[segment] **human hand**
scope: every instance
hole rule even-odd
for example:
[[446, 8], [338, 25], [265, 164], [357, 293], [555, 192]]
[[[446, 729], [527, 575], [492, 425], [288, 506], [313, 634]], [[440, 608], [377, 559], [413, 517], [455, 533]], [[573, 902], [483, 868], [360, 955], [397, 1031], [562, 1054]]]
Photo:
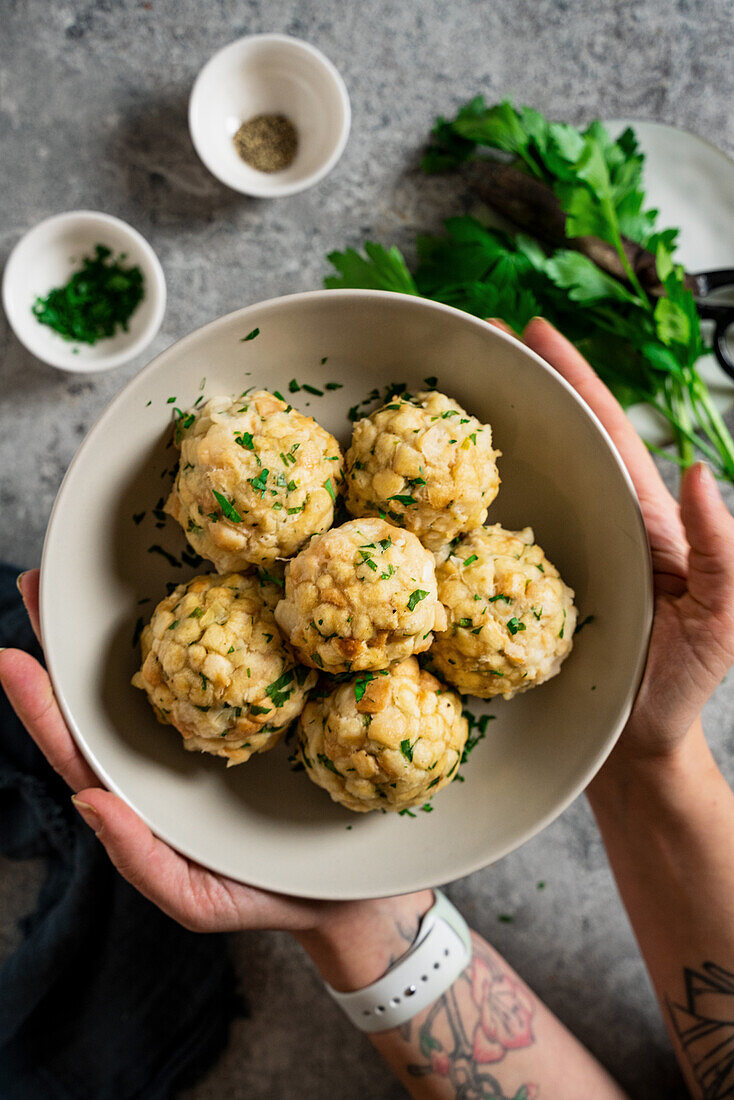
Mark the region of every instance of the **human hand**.
[[576, 349], [549, 323], [537, 317], [530, 322], [523, 335], [524, 343], [557, 370], [592, 409], [611, 436], [632, 479], [640, 503], [650, 545], [654, 578], [654, 619], [646, 668], [634, 708], [614, 755], [646, 760], [676, 752], [697, 720], [703, 707], [734, 662], [734, 520], [725, 506], [711, 472], [700, 462], [685, 472], [681, 485], [679, 506], [663, 484], [650, 455], [617, 401]]
[[[328, 980], [356, 988], [372, 981], [388, 967], [390, 957], [407, 950], [399, 928], [413, 927], [432, 902], [430, 890], [395, 898], [339, 903], [313, 901], [279, 895], [250, 887], [205, 869], [162, 842], [121, 798], [104, 789], [79, 751], [57, 705], [48, 674], [29, 654], [8, 648], [0, 653], [0, 681], [15, 711], [47, 760], [69, 785], [76, 808], [104, 846], [115, 868], [141, 893], [179, 923], [194, 931], [217, 932], [250, 929], [286, 929], [301, 938]], [[38, 571], [32, 571], [19, 577], [19, 589], [39, 642]], [[359, 957], [347, 957], [347, 944], [357, 944]]]

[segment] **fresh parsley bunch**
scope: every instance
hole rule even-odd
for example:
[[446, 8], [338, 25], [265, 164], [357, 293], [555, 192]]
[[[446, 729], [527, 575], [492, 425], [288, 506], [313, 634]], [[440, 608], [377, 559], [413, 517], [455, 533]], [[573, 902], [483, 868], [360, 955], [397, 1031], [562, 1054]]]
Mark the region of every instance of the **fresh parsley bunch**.
[[629, 128], [615, 142], [598, 120], [582, 131], [563, 123], [548, 122], [538, 111], [504, 102], [488, 108], [480, 96], [461, 108], [454, 120], [438, 119], [422, 165], [426, 172], [469, 169], [480, 182], [487, 165], [505, 163], [533, 183], [550, 219], [539, 234], [502, 232], [466, 215], [447, 220], [443, 237], [421, 237], [416, 241], [418, 262], [412, 274], [399, 250], [368, 242], [362, 255], [353, 249], [328, 255], [338, 274], [324, 280], [327, 287], [382, 289], [429, 297], [482, 317], [499, 317], [519, 332], [534, 315], [546, 316], [578, 347], [624, 406], [646, 402], [671, 424], [678, 448], [678, 455], [665, 454], [686, 467], [700, 451], [719, 475], [734, 482], [734, 443], [695, 367], [705, 350], [695, 303], [684, 269], [673, 258], [678, 230], [657, 228], [657, 210], [646, 209], [642, 178], [644, 159]]

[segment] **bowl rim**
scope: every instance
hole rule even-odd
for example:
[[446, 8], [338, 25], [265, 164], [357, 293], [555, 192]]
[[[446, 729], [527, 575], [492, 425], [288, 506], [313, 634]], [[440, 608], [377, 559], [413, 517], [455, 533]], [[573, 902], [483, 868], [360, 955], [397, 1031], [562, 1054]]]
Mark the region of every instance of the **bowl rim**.
[[[223, 184], [236, 192], [256, 198], [272, 198], [287, 197], [308, 189], [323, 179], [334, 167], [344, 152], [351, 128], [351, 102], [346, 84], [341, 74], [334, 64], [319, 48], [300, 38], [286, 34], [265, 32], [243, 36], [228, 43], [215, 52], [202, 67], [195, 78], [189, 97], [188, 110], [189, 133], [196, 153], [209, 172]], [[255, 184], [241, 185], [225, 178], [204, 151], [199, 139], [199, 130], [194, 117], [196, 104], [204, 79], [221, 62], [223, 55], [235, 52], [257, 42], [266, 42], [287, 44], [311, 55], [329, 76], [342, 105], [343, 117], [340, 133], [334, 149], [321, 166], [306, 176], [287, 184], [278, 184], [264, 172], [262, 185]]]
[[[39, 613], [42, 635], [48, 637], [49, 603], [46, 598], [46, 582], [56, 517], [63, 507], [72, 472], [80, 462], [89, 440], [104, 430], [107, 420], [114, 417], [119, 401], [129, 388], [158, 368], [161, 362], [201, 337], [202, 333], [284, 303], [297, 304], [326, 297], [362, 300], [378, 298], [403, 303], [408, 300], [422, 308], [460, 317], [466, 324], [483, 329], [489, 328], [503, 341], [518, 344], [519, 340], [483, 320], [450, 306], [417, 296], [377, 290], [336, 289], [310, 291], [275, 297], [251, 304], [212, 320], [171, 344], [157, 355], [120, 390], [102, 412], [79, 446], [65, 474], [53, 505], [43, 545], [40, 574]], [[586, 774], [576, 781], [552, 810], [498, 850], [489, 863], [494, 863], [516, 850], [558, 818], [590, 783], [612, 751], [628, 719], [642, 680], [647, 660], [653, 616], [653, 581], [651, 556], [642, 512], [632, 480], [613, 441], [597, 416], [567, 381], [536, 353], [521, 344], [525, 354], [562, 386], [596, 427], [628, 489], [645, 551], [644, 591], [642, 595], [645, 636], [625, 698], [620, 704], [618, 721], [606, 736]], [[55, 696], [75, 742], [88, 764], [106, 787], [116, 794], [140, 816], [155, 835], [187, 858], [200, 862], [196, 855], [181, 846], [134, 804], [97, 760], [76, 723], [56, 673], [56, 662], [52, 652], [45, 652], [45, 659]], [[383, 892], [366, 886], [359, 892], [346, 896], [338, 890], [321, 889], [316, 894], [291, 890], [289, 895], [316, 900], [362, 900], [385, 896]], [[489, 865], [485, 858], [479, 857], [457, 865], [456, 881]], [[440, 886], [442, 882], [416, 877], [402, 884], [399, 894]], [[232, 872], [214, 859], [207, 859], [207, 869], [231, 878]], [[256, 877], [248, 880], [247, 886], [273, 891], [273, 884]]]
[[[140, 232], [122, 219], [104, 212], [87, 209], [74, 209], [52, 215], [35, 224], [21, 236], [12, 249], [5, 263], [2, 281], [2, 304], [9, 323], [17, 339], [30, 354], [46, 364], [69, 373], [84, 374], [100, 373], [129, 362], [144, 350], [156, 336], [161, 326], [166, 308], [167, 292], [165, 277], [160, 261], [152, 246]], [[15, 325], [16, 310], [10, 301], [10, 287], [15, 267], [31, 239], [45, 230], [74, 221], [112, 225], [129, 239], [144, 256], [150, 266], [153, 276], [152, 285], [146, 289], [146, 297], [153, 301], [154, 306], [150, 319], [134, 342], [123, 349], [92, 361], [74, 360], [60, 349], [57, 355], [53, 349], [42, 354], [25, 340]]]

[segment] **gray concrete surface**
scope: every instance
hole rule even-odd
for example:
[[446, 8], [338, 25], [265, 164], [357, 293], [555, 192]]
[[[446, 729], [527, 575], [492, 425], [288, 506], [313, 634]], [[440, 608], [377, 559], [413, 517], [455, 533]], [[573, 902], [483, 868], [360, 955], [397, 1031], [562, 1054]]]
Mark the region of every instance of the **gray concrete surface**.
[[[51, 213], [80, 206], [105, 210], [131, 221], [151, 240], [163, 263], [170, 293], [167, 315], [152, 353], [219, 314], [261, 298], [320, 286], [327, 249], [361, 242], [366, 235], [400, 244], [458, 209], [454, 187], [442, 179], [423, 179], [415, 170], [416, 152], [433, 118], [481, 90], [492, 100], [505, 95], [537, 106], [552, 116], [578, 122], [597, 116], [650, 118], [690, 128], [731, 152], [734, 148], [734, 7], [729, 0], [608, 0], [600, 3], [565, 0], [427, 0], [401, 5], [388, 0], [250, 0], [119, 2], [109, 0], [0, 0], [0, 130], [2, 178], [0, 193], [0, 261], [23, 231]], [[650, 988], [586, 804], [581, 798], [551, 828], [501, 863], [455, 884], [450, 892], [462, 909], [637, 1098], [683, 1096]], [[197, 161], [186, 130], [187, 95], [197, 70], [216, 49], [242, 33], [277, 30], [306, 38], [325, 50], [345, 75], [355, 112], [350, 143], [336, 171], [306, 194], [272, 203], [245, 199], [220, 186]], [[191, 1100], [342, 1097], [346, 1100], [396, 1100], [405, 1094], [322, 994], [315, 976], [284, 934], [242, 935], [236, 942], [237, 964], [252, 1001], [253, 1017], [236, 1024], [228, 1051], [207, 1079], [185, 1095]], [[70, 378], [38, 363], [20, 347], [0, 319], [0, 556], [23, 566], [38, 564], [47, 517], [65, 468], [90, 424], [143, 361], [97, 378]], [[17, 917], [32, 906], [41, 869], [4, 864], [0, 870], [0, 953], [11, 949]], [[721, 688], [706, 714], [712, 744], [730, 779], [734, 773], [731, 682]], [[509, 912], [514, 923], [498, 923], [497, 914]]]

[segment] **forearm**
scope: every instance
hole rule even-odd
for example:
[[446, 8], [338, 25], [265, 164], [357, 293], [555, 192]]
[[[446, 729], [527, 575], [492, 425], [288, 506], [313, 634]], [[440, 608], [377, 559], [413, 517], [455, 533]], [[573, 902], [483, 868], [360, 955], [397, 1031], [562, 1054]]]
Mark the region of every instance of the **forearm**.
[[678, 751], [667, 758], [632, 762], [620, 753], [615, 754], [589, 788], [589, 799], [598, 822], [616, 880], [650, 974], [681, 1066], [694, 1096], [708, 1095], [704, 1086], [721, 1070], [730, 1054], [727, 1043], [734, 1018], [734, 860], [731, 853], [734, 834], [734, 796], [712, 758], [698, 722]]
[[[585, 1048], [571, 1035], [486, 942], [473, 933], [474, 954], [471, 963], [443, 996], [403, 1027], [370, 1035], [372, 1043], [416, 1100], [442, 1100], [460, 1095], [485, 1096], [497, 1100], [529, 1100], [533, 1096], [571, 1100], [622, 1100], [624, 1093]], [[299, 937], [326, 980], [341, 990], [358, 988], [374, 981], [410, 947], [422, 916], [432, 903], [429, 891], [406, 898], [387, 899], [376, 909], [357, 911], [327, 928]]]

